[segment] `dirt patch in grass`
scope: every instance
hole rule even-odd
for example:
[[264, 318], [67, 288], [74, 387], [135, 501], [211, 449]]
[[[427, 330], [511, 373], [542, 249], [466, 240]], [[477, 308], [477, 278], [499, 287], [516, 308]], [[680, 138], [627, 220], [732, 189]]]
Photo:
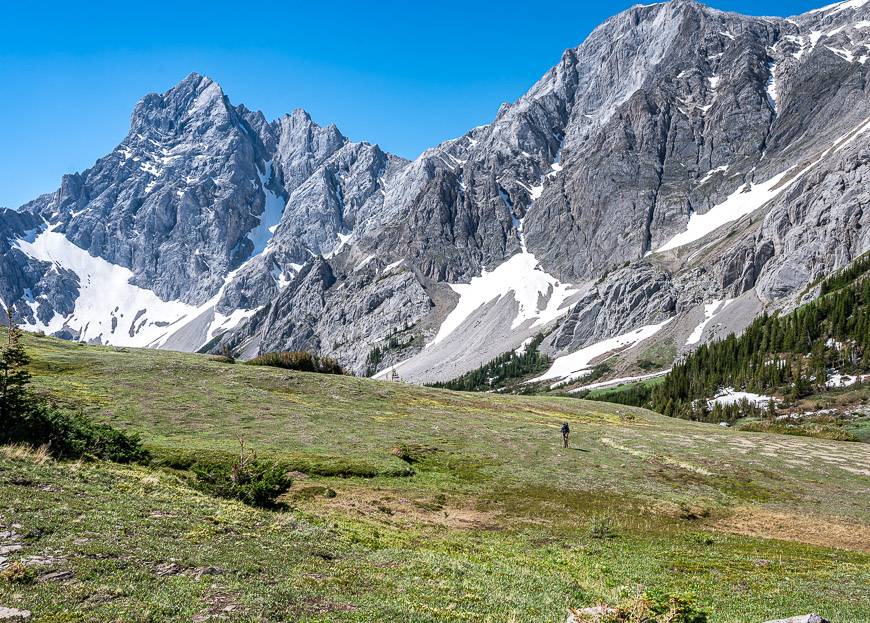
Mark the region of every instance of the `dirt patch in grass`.
[[783, 512], [754, 507], [737, 507], [732, 514], [712, 519], [707, 525], [717, 530], [755, 537], [770, 538], [864, 552], [870, 552], [870, 526], [857, 523]]
[[363, 517], [385, 524], [404, 526], [432, 526], [464, 530], [471, 529], [494, 530], [500, 527], [496, 513], [473, 508], [439, 494], [427, 496], [410, 496], [408, 492], [377, 488], [373, 489], [365, 487], [334, 485], [335, 497], [317, 496], [293, 498], [294, 489], [288, 491], [288, 496], [296, 506], [304, 510], [321, 512], [325, 510], [334, 511], [351, 516]]

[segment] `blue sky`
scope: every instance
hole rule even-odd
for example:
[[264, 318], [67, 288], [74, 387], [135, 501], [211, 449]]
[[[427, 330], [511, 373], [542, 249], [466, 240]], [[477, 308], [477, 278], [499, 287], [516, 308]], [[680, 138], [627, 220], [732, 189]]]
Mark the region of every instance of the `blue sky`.
[[[82, 170], [109, 151], [126, 135], [131, 108], [145, 93], [166, 90], [193, 70], [217, 79], [233, 102], [263, 111], [269, 119], [303, 106], [319, 124], [335, 123], [350, 139], [370, 141], [405, 157], [416, 157], [422, 150], [492, 119], [501, 102], [515, 100], [558, 60], [564, 48], [576, 46], [599, 22], [635, 3], [630, 1], [560, 2], [449, 0], [440, 2], [342, 1], [324, 2], [107, 2], [9, 2], [3, 7], [0, 30], [0, 206], [15, 207], [41, 193], [55, 191], [63, 173]], [[790, 15], [818, 7], [826, 1], [709, 0], [713, 7], [753, 14]]]

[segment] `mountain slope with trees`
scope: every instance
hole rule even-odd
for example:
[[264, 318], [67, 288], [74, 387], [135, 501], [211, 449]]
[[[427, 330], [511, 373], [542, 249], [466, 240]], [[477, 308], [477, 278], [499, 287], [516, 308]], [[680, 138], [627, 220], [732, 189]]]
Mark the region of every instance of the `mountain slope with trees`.
[[785, 315], [764, 315], [758, 318], [739, 336], [730, 333], [724, 340], [703, 345], [675, 366], [662, 383], [653, 390], [649, 405], [663, 414], [698, 420], [709, 420], [711, 415], [707, 399], [725, 387], [759, 393], [774, 393], [792, 402], [813, 392], [824, 391], [831, 386], [828, 379], [834, 374], [859, 376], [870, 371], [870, 253], [858, 259], [846, 269], [822, 282], [820, 286], [821, 297]]

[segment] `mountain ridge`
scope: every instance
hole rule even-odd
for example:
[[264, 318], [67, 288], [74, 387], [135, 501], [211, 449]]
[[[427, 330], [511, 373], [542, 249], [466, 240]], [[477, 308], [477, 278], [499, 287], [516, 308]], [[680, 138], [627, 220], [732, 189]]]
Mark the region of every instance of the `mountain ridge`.
[[791, 18], [756, 18], [718, 11], [690, 0], [633, 7], [605, 21], [514, 103], [502, 105], [493, 121], [428, 150], [411, 162], [383, 151], [377, 144], [349, 141], [335, 125], [319, 126], [300, 108], [273, 121], [229, 100], [216, 82], [194, 72], [164, 94], [147, 94], [133, 109], [130, 132], [117, 149], [84, 172], [65, 176], [57, 193], [42, 196], [21, 207], [56, 233], [90, 255], [132, 272], [129, 283], [174, 304], [159, 314], [142, 304], [132, 289], [128, 307], [76, 313], [77, 294], [99, 270], [91, 265], [72, 272], [46, 250], [27, 247], [17, 229], [6, 237], [0, 293], [25, 326], [78, 339], [189, 350], [230, 348], [244, 357], [279, 349], [322, 350], [360, 373], [370, 350], [389, 342], [402, 345], [385, 351], [381, 365], [413, 381], [443, 381], [473, 368], [545, 330], [544, 352], [557, 358], [629, 331], [675, 319], [656, 339], [667, 339], [679, 352], [696, 314], [711, 300], [739, 299], [717, 314], [717, 322], [737, 331], [765, 308], [790, 305], [806, 284], [870, 249], [861, 183], [866, 160], [868, 7], [853, 0]]

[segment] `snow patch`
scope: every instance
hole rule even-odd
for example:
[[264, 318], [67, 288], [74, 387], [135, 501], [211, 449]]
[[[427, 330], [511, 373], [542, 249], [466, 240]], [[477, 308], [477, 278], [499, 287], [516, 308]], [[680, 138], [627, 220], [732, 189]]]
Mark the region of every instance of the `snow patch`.
[[388, 265], [384, 267], [383, 272], [383, 273], [387, 273], [401, 265], [405, 260], [401, 259]]
[[442, 323], [436, 336], [428, 346], [436, 344], [446, 338], [483, 305], [511, 295], [518, 304], [518, 310], [510, 329], [514, 329], [531, 320], [531, 328], [542, 326], [567, 313], [569, 308], [564, 305], [567, 299], [578, 291], [569, 284], [563, 284], [543, 270], [532, 253], [522, 252], [508, 259], [491, 272], [483, 271], [481, 276], [472, 278], [469, 284], [448, 284], [460, 297], [456, 306]]
[[364, 268], [370, 261], [377, 256], [374, 254], [370, 254], [355, 266], [354, 273]]
[[[37, 260], [53, 263], [57, 269], [72, 270], [79, 278], [79, 293], [73, 313], [65, 317], [56, 313], [47, 323], [38, 321], [23, 325], [32, 330], [41, 330], [52, 335], [65, 327], [79, 331], [79, 341], [96, 341], [122, 346], [144, 347], [166, 336], [170, 326], [185, 318], [195, 316], [196, 308], [183, 302], [162, 300], [152, 291], [131, 284], [132, 271], [94, 256], [71, 242], [60, 233], [48, 229], [32, 239], [18, 239], [15, 244], [23, 253]], [[31, 294], [27, 302], [36, 305], [36, 301]]]
[[836, 371], [827, 378], [825, 385], [829, 388], [835, 388], [851, 386], [860, 381], [870, 380], [870, 375], [843, 375]]
[[808, 14], [827, 12], [837, 13], [849, 9], [856, 9], [865, 5], [869, 0], [844, 0], [844, 1], [831, 4], [809, 11]]
[[285, 206], [285, 201], [268, 188], [273, 174], [272, 161], [267, 161], [266, 166], [266, 172], [264, 176], [258, 172], [259, 181], [265, 195], [264, 211], [259, 217], [259, 225], [248, 233], [248, 238], [254, 245], [251, 257], [258, 255], [266, 249], [281, 219]]
[[665, 251], [685, 245], [700, 239], [722, 226], [756, 210], [785, 189], [790, 184], [784, 184], [780, 187], [776, 188], [779, 183], [791, 169], [787, 170], [763, 183], [755, 186], [748, 184], [733, 193], [721, 203], [713, 207], [705, 214], [694, 213], [690, 216], [686, 231], [676, 235], [656, 251]]
[[710, 179], [715, 175], [719, 173], [723, 173], [727, 171], [729, 167], [728, 165], [723, 165], [710, 170], [706, 173], [702, 179], [698, 181], [698, 186], [702, 185]]
[[668, 369], [642, 375], [627, 377], [616, 378], [605, 381], [598, 382], [586, 385], [569, 390], [569, 393], [578, 393], [583, 391], [606, 387], [616, 386], [622, 384], [645, 380], [665, 375], [671, 372], [670, 367]]
[[817, 164], [824, 161], [830, 154], [840, 151], [861, 135], [870, 130], [870, 117], [867, 117], [855, 128], [837, 138], [831, 146], [815, 158], [802, 169], [792, 175], [786, 182], [779, 184], [795, 167], [789, 168], [765, 182], [754, 186], [750, 183], [732, 193], [721, 203], [716, 205], [704, 214], [691, 213], [686, 231], [678, 234], [656, 251], [660, 252], [676, 248], [698, 240], [711, 233], [723, 225], [736, 220], [755, 211], [787, 189], [805, 173]]
[[700, 341], [706, 326], [718, 312], [722, 310], [734, 300], [728, 299], [726, 300], [715, 300], [704, 307], [704, 320], [698, 324], [685, 342], [686, 346], [696, 344]]
[[721, 389], [712, 400], [707, 400], [708, 408], [713, 408], [717, 404], [725, 406], [739, 403], [744, 400], [759, 407], [763, 407], [768, 405], [770, 401], [777, 402], [774, 397], [743, 391], [736, 391], [731, 387]]
[[776, 63], [772, 63], [768, 66], [769, 72], [769, 78], [766, 87], [766, 92], [769, 106], [776, 115], [777, 111], [777, 81], [775, 72], [777, 67]]
[[517, 355], [524, 355], [528, 346], [534, 339], [534, 337], [528, 337], [513, 351]]
[[537, 382], [557, 379], [561, 382], [568, 382], [588, 375], [592, 370], [591, 362], [597, 358], [614, 351], [622, 351], [632, 347], [653, 336], [672, 320], [670, 318], [658, 324], [646, 325], [624, 334], [613, 337], [585, 347], [573, 353], [557, 358], [547, 372], [529, 382]]

